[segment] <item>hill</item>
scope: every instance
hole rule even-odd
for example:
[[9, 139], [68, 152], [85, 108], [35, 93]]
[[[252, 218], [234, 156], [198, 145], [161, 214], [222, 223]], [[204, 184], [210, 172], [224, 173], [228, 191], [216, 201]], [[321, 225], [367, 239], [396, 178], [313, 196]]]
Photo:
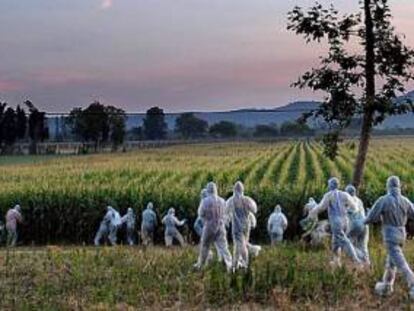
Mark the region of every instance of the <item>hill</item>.
[[[287, 121], [296, 121], [304, 112], [308, 112], [318, 107], [318, 102], [312, 101], [302, 101], [298, 102], [294, 102], [284, 106], [273, 109], [246, 109], [223, 112], [195, 112], [196, 116], [208, 122], [210, 125], [222, 121], [229, 121], [247, 127], [254, 127], [260, 124], [275, 124], [279, 125]], [[385, 122], [378, 127], [382, 129], [407, 128], [414, 128], [414, 113], [408, 113], [408, 114], [397, 116], [387, 118]], [[138, 115], [133, 115], [128, 117], [127, 124], [128, 129], [142, 125], [145, 114], [140, 114]], [[166, 119], [169, 129], [174, 129], [175, 121], [180, 114], [176, 113], [166, 114]], [[414, 100], [414, 92], [410, 92], [407, 96]]]
[[[295, 121], [305, 112], [311, 111], [318, 106], [318, 102], [314, 101], [299, 101], [288, 104], [284, 106], [272, 109], [245, 109], [220, 112], [193, 112], [197, 117], [207, 121], [210, 125], [222, 121], [229, 121], [248, 128], [252, 128], [260, 124], [273, 124], [280, 125], [287, 121]], [[414, 113], [409, 113], [404, 115], [389, 117], [377, 128], [384, 129], [395, 129], [399, 128], [406, 129], [414, 129]], [[127, 131], [137, 127], [142, 126], [145, 113], [127, 115]], [[50, 137], [55, 137], [57, 130], [62, 126], [56, 116], [49, 119], [49, 125]], [[165, 119], [170, 130], [174, 130], [175, 122], [180, 113], [167, 113]], [[414, 91], [409, 93], [404, 97], [400, 97], [400, 101], [406, 98], [414, 99]]]
[[[312, 110], [317, 106], [317, 102], [297, 102], [278, 108], [266, 110], [264, 109], [246, 109], [221, 112], [193, 112], [197, 117], [207, 121], [210, 125], [222, 121], [229, 121], [247, 127], [253, 127], [259, 124], [280, 124], [287, 121], [293, 121], [300, 117], [303, 112]], [[142, 125], [145, 114], [140, 114], [136, 115], [128, 116], [127, 125], [128, 129]], [[169, 129], [174, 129], [176, 119], [180, 116], [180, 113], [172, 113], [170, 114], [166, 114], [166, 119]]]

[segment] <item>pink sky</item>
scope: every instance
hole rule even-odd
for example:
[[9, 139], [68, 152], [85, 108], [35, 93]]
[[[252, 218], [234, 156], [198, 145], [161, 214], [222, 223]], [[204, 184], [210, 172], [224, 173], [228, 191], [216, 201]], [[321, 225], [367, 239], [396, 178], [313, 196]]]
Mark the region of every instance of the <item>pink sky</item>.
[[[2, 5], [2, 26], [0, 30], [0, 101], [6, 101], [13, 105], [21, 103], [28, 98], [47, 111], [68, 111], [75, 106], [86, 106], [95, 99], [121, 107], [128, 111], [144, 111], [151, 106], [158, 105], [169, 111], [199, 110], [208, 111], [254, 107], [269, 108], [283, 105], [298, 100], [320, 98], [317, 94], [290, 88], [290, 84], [304, 71], [317, 62], [317, 58], [324, 49], [319, 45], [305, 45], [302, 39], [286, 31], [286, 13], [296, 5], [307, 6], [314, 4], [314, 0], [150, 0], [37, 0], [29, 3], [12, 0], [3, 0]], [[405, 34], [407, 43], [414, 47], [414, 0], [391, 0], [397, 31]], [[343, 11], [354, 11], [358, 5], [358, 0], [337, 0], [334, 4]], [[333, 1], [322, 0], [325, 5]]]

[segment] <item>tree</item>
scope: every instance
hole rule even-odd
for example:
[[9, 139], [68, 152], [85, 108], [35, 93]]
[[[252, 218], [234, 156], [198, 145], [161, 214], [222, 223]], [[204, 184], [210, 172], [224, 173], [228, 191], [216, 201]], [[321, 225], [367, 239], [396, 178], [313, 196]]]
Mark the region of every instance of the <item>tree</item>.
[[74, 108], [70, 113], [68, 120], [68, 122], [72, 130], [72, 133], [84, 142], [88, 142], [90, 141], [94, 142], [95, 152], [101, 144], [107, 140], [109, 135], [108, 122], [108, 116], [103, 105], [96, 101], [83, 110], [80, 108]]
[[100, 145], [108, 140], [109, 135], [108, 116], [105, 106], [96, 101], [91, 104], [82, 112], [82, 116], [85, 126], [84, 131], [85, 129], [84, 135], [86, 139], [95, 142], [95, 150], [97, 150]]
[[128, 131], [128, 133], [129, 139], [134, 140], [144, 140], [144, 135], [142, 126], [137, 126], [139, 127], [135, 127]]
[[3, 137], [6, 147], [8, 147], [12, 146], [15, 142], [17, 138], [17, 126], [16, 114], [12, 107], [8, 107], [4, 113], [3, 118], [1, 125], [3, 133]]
[[237, 128], [236, 124], [233, 123], [228, 121], [222, 121], [213, 125], [210, 129], [210, 133], [213, 137], [220, 138], [229, 138], [237, 136]]
[[117, 150], [119, 146], [123, 144], [125, 138], [126, 132], [126, 115], [124, 110], [111, 106], [106, 106], [106, 113], [108, 114], [108, 118], [110, 134], [110, 141], [112, 142], [112, 146], [113, 150]]
[[7, 104], [5, 103], [1, 103], [0, 101], [0, 147], [1, 149], [4, 139], [3, 121], [5, 111], [6, 111]]
[[29, 125], [29, 136], [31, 141], [30, 146], [30, 154], [37, 154], [37, 144], [42, 141], [48, 138], [48, 126], [47, 128], [45, 113], [40, 111], [35, 107], [31, 101], [27, 100], [25, 103], [29, 110], [29, 117], [28, 121]]
[[21, 106], [19, 104], [16, 109], [16, 134], [18, 139], [24, 139], [26, 136], [27, 128], [27, 124], [28, 120], [26, 114], [26, 113], [23, 108], [19, 107]]
[[78, 107], [74, 108], [70, 111], [69, 116], [65, 119], [65, 123], [67, 124], [75, 138], [83, 141], [87, 141], [86, 132], [86, 128], [87, 124], [82, 115], [82, 109]]
[[269, 125], [264, 124], [260, 125], [257, 125], [255, 128], [253, 135], [255, 137], [275, 137], [279, 135], [279, 131], [276, 125]]
[[84, 142], [92, 141], [94, 144], [95, 151], [97, 151], [101, 144], [111, 141], [114, 151], [121, 144], [123, 143], [125, 136], [125, 128], [126, 116], [124, 110], [111, 106], [105, 106], [96, 101], [83, 110], [80, 108], [74, 108], [70, 113], [67, 122], [73, 133], [76, 137]]
[[184, 138], [188, 139], [193, 138], [191, 139], [202, 137], [207, 133], [208, 128], [208, 124], [206, 121], [196, 117], [193, 113], [183, 113], [176, 119], [175, 130], [178, 133]]
[[154, 107], [149, 109], [146, 113], [146, 117], [144, 119], [143, 123], [144, 135], [146, 139], [151, 140], [161, 140], [166, 138], [167, 132], [168, 127], [165, 121], [165, 115], [163, 109], [158, 107]]
[[[305, 12], [299, 7], [295, 7], [288, 15], [289, 22], [288, 29], [293, 31], [297, 34], [303, 35], [307, 42], [327, 40], [329, 49], [328, 56], [321, 58], [320, 67], [307, 72], [293, 85], [300, 88], [308, 87], [316, 91], [323, 91], [328, 94], [317, 110], [303, 116], [305, 120], [310, 117], [321, 117], [330, 125], [331, 131], [325, 140], [325, 149], [330, 157], [334, 158], [337, 154], [341, 131], [349, 125], [353, 118], [357, 116], [362, 118], [359, 147], [354, 169], [353, 184], [358, 187], [362, 181], [371, 134], [374, 127], [384, 121], [387, 116], [401, 114], [414, 111], [414, 107], [411, 101], [396, 102], [397, 95], [405, 93], [405, 83], [414, 78], [411, 70], [414, 64], [414, 51], [405, 45], [391, 23], [392, 17], [387, 0], [362, 0], [361, 5], [361, 10], [356, 14], [341, 15], [333, 6], [327, 9], [318, 3]], [[362, 52], [359, 53], [347, 48], [355, 36], [359, 42]], [[378, 80], [382, 82], [377, 86]]]
[[281, 135], [290, 136], [296, 136], [311, 135], [315, 132], [305, 123], [299, 122], [291, 122], [287, 121], [282, 124], [280, 128], [280, 133]]

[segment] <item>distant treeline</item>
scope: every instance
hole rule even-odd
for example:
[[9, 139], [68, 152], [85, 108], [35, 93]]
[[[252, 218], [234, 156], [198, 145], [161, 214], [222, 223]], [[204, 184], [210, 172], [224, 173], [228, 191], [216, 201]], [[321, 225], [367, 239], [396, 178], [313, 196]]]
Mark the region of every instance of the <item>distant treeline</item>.
[[[26, 101], [23, 107], [19, 106], [15, 109], [0, 101], [0, 148], [2, 154], [13, 153], [19, 153], [19, 143], [30, 143], [30, 153], [35, 155], [38, 151], [38, 143], [49, 139], [49, 126], [55, 126], [53, 141], [68, 142], [80, 142], [85, 145], [81, 152], [88, 152], [92, 145], [95, 152], [108, 147], [115, 151], [127, 141], [140, 141], [187, 140], [252, 138], [305, 137], [318, 136], [328, 130], [321, 125], [317, 128], [311, 128], [306, 122], [294, 121], [287, 121], [281, 124], [260, 124], [251, 128], [229, 121], [221, 121], [211, 124], [192, 113], [182, 113], [175, 121], [175, 126], [173, 130], [168, 129], [164, 110], [158, 107], [151, 107], [146, 113], [142, 123], [127, 131], [127, 113], [122, 109], [112, 106], [107, 106], [95, 101], [86, 108], [75, 108], [66, 116], [54, 117], [55, 125], [48, 124], [47, 113], [39, 111], [30, 101]], [[391, 130], [376, 130], [375, 134], [414, 134], [414, 130], [406, 130], [395, 129]], [[354, 120], [348, 129], [348, 136], [358, 132], [361, 124], [360, 120]]]
[[124, 140], [156, 140], [181, 139], [185, 140], [216, 139], [229, 139], [241, 137], [243, 138], [254, 137], [259, 138], [283, 136], [312, 136], [315, 132], [308, 125], [297, 122], [286, 122], [279, 126], [275, 124], [268, 124], [258, 125], [254, 128], [247, 128], [233, 122], [227, 121], [222, 121], [212, 124], [198, 117], [193, 113], [183, 113], [175, 120], [175, 126], [173, 130], [169, 130], [163, 109], [157, 107], [153, 107], [147, 110], [141, 126], [139, 125], [126, 132], [126, 125], [127, 115], [123, 110], [110, 106], [104, 106], [97, 101], [85, 109], [75, 108], [70, 114], [61, 125], [66, 127], [70, 130], [59, 131], [64, 132], [67, 137], [71, 135], [71, 139], [84, 142], [94, 142], [97, 148], [103, 144], [112, 143], [113, 148], [116, 149], [123, 144]]

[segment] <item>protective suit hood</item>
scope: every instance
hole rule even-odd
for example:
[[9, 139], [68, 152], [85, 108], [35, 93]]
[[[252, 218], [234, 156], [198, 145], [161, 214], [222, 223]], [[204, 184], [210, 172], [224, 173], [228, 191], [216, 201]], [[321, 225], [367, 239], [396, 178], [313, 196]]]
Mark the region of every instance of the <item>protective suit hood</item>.
[[209, 182], [207, 185], [206, 189], [209, 196], [210, 195], [217, 196], [218, 194], [217, 185], [213, 182]]
[[153, 207], [153, 203], [151, 202], [150, 201], [147, 205], [147, 209], [151, 209], [152, 211]]
[[278, 205], [276, 206], [274, 211], [276, 212], [274, 213], [281, 213], [282, 211], [282, 209], [280, 205]]
[[174, 208], [170, 208], [168, 211], [168, 215], [174, 215], [175, 213], [175, 209]]
[[234, 194], [241, 196], [243, 195], [244, 191], [244, 186], [242, 182], [238, 181], [238, 183], [237, 181], [234, 187]]
[[208, 196], [208, 192], [207, 189], [202, 189], [201, 194], [200, 193], [201, 199], [207, 198], [206, 197]]
[[395, 176], [392, 176], [387, 179], [387, 189], [388, 193], [392, 195], [397, 196], [401, 195], [401, 183], [399, 177]]
[[328, 184], [328, 188], [330, 191], [337, 190], [339, 187], [340, 183], [338, 178], [334, 177], [330, 179], [329, 178]]
[[16, 204], [14, 208], [16, 211], [21, 212], [21, 206], [18, 204]]
[[352, 185], [348, 185], [345, 189], [346, 192], [352, 196], [356, 196], [356, 188]]

